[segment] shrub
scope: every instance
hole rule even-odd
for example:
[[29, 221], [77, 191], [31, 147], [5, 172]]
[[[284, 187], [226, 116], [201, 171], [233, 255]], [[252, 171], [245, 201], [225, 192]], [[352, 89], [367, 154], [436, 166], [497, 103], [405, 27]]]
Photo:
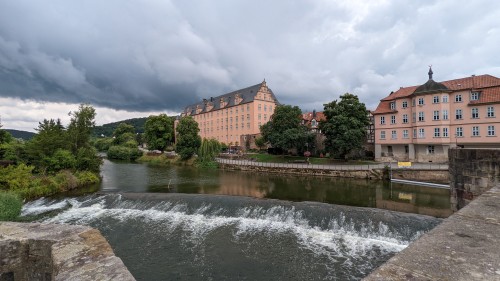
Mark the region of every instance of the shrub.
[[92, 172], [88, 171], [80, 171], [75, 174], [76, 178], [77, 178], [78, 186], [84, 186], [99, 183], [100, 181], [100, 179], [98, 175]]
[[15, 220], [20, 215], [23, 203], [18, 195], [12, 192], [0, 192], [0, 221], [8, 221]]
[[17, 166], [12, 165], [0, 169], [0, 187], [10, 190], [17, 190], [27, 188], [29, 188], [31, 182], [33, 166], [26, 166], [25, 164], [21, 164]]
[[58, 149], [54, 154], [53, 156], [48, 158], [46, 161], [48, 165], [47, 166], [47, 171], [50, 172], [55, 172], [66, 169], [74, 169], [76, 166], [77, 161], [73, 154], [72, 155], [71, 151], [67, 150]]
[[128, 160], [134, 160], [142, 156], [142, 151], [141, 151], [137, 148], [132, 148], [124, 146], [113, 146], [111, 147], [110, 147], [107, 153], [107, 155], [109, 159]]
[[78, 150], [76, 159], [77, 161], [76, 166], [77, 170], [84, 171], [84, 170], [98, 173], [100, 170], [100, 165], [102, 164], [102, 160], [97, 154], [97, 152], [95, 148], [91, 147], [85, 147]]

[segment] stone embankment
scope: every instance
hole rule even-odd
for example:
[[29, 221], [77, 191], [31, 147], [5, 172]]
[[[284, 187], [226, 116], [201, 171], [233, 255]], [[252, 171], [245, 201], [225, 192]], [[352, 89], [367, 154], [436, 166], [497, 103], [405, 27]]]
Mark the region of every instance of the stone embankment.
[[365, 281], [381, 280], [387, 281], [394, 280], [452, 280], [456, 281], [467, 280], [500, 280], [500, 184], [476, 198], [463, 208], [445, 220], [438, 226], [418, 239], [364, 279]]
[[222, 159], [218, 157], [217, 161], [222, 169], [228, 170], [245, 171], [264, 173], [291, 174], [298, 175], [337, 177], [368, 179], [379, 180], [389, 176], [390, 172], [393, 178], [398, 179], [431, 182], [440, 182], [445, 183], [449, 182], [448, 164], [438, 164], [416, 163], [410, 168], [398, 168], [396, 163], [384, 163], [357, 165], [317, 165], [298, 163], [263, 163], [244, 160]]
[[54, 224], [24, 223], [0, 222], [0, 280], [13, 280], [17, 281], [32, 280], [126, 280], [135, 280], [121, 260], [115, 256], [109, 244], [99, 231], [90, 227]]

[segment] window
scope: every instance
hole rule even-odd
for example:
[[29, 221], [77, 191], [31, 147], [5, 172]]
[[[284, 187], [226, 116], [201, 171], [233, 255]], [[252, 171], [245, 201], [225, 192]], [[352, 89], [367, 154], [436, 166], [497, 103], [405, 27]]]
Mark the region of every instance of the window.
[[267, 105], [264, 105], [264, 111], [267, 111]]
[[456, 119], [462, 119], [462, 110], [461, 109], [457, 109], [456, 112]]
[[422, 97], [418, 99], [418, 105], [424, 105], [424, 98]]
[[440, 128], [434, 128], [434, 137], [440, 137]]
[[415, 123], [416, 121], [416, 114], [414, 111], [412, 114], [412, 122]]
[[[264, 114], [264, 121], [267, 121], [267, 114]], [[313, 121], [315, 121], [314, 124], [314, 126], [316, 126], [316, 122], [314, 119]]]
[[487, 109], [487, 117], [495, 117], [494, 108], [493, 106], [489, 106]]
[[457, 127], [456, 130], [456, 134], [455, 132], [456, 137], [463, 137], [463, 128], [461, 127]]
[[397, 107], [396, 106], [395, 102], [391, 102], [390, 105], [390, 109], [393, 110]]
[[448, 110], [443, 110], [442, 112], [443, 120], [448, 120]]
[[472, 108], [472, 118], [475, 119], [479, 118], [479, 112], [478, 108]]
[[442, 98], [442, 102], [444, 103], [448, 103], [448, 95], [443, 95]]
[[380, 134], [380, 139], [385, 139], [386, 136], [385, 131], [381, 131]]
[[391, 117], [391, 124], [396, 124], [396, 117], [397, 116], [393, 115]]
[[261, 111], [261, 104], [258, 104], [258, 111]]
[[446, 127], [444, 128], [443, 128], [442, 132], [443, 130], [443, 137], [448, 137], [448, 128]]
[[462, 102], [462, 95], [461, 94], [457, 94], [456, 96], [455, 94], [455, 102]]
[[433, 103], [439, 103], [440, 101], [440, 100], [439, 96], [433, 96]]
[[417, 136], [417, 129], [413, 129], [413, 138], [416, 138]]
[[488, 126], [487, 135], [490, 136], [495, 136], [495, 126], [491, 125]]
[[439, 113], [440, 113], [439, 110], [435, 110], [433, 113], [433, 120], [438, 120], [440, 119], [439, 116], [440, 118]]
[[473, 126], [472, 129], [472, 136], [479, 136], [479, 126]]
[[474, 101], [479, 99], [479, 92], [472, 92], [470, 98], [471, 101]]
[[424, 112], [419, 112], [418, 115], [419, 116], [418, 121], [425, 121], [424, 118]]
[[403, 101], [402, 104], [402, 108], [407, 108], [408, 106], [408, 102], [407, 101]]
[[383, 124], [381, 125], [385, 124], [385, 118], [386, 117], [382, 116], [380, 118], [380, 124]]
[[427, 153], [430, 154], [434, 154], [435, 152], [435, 146], [433, 145], [429, 145], [427, 148]]
[[404, 124], [408, 123], [408, 114], [403, 114], [403, 123], [406, 123]]
[[397, 139], [397, 131], [396, 130], [392, 130], [391, 133], [391, 139]]
[[247, 121], [251, 120], [250, 119], [250, 114], [247, 114]]
[[418, 128], [418, 138], [425, 138], [425, 130], [424, 128], [420, 128], [419, 130]]
[[408, 139], [409, 137], [408, 130], [404, 129], [406, 130], [403, 130], [403, 137], [404, 139]]
[[412, 100], [412, 107], [416, 106], [415, 105], [415, 98], [412, 98], [411, 102]]
[[261, 120], [261, 114], [259, 112], [258, 116], [258, 120]]

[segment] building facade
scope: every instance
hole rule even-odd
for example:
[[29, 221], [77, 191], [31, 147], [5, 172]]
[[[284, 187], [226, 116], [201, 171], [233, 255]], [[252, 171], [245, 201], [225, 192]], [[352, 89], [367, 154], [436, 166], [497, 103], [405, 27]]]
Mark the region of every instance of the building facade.
[[500, 148], [499, 132], [500, 128], [500, 79], [490, 75], [475, 76], [440, 82], [435, 82], [432, 77], [433, 73], [431, 67], [428, 74], [430, 79], [424, 84], [419, 86], [403, 87], [381, 100], [377, 108], [373, 113], [375, 126], [375, 159], [381, 161], [448, 162], [448, 148], [453, 147], [478, 148]]
[[228, 145], [243, 146], [245, 139], [249, 136], [254, 136], [260, 133], [260, 126], [268, 122], [276, 107], [279, 103], [271, 89], [267, 87], [265, 80], [262, 83], [215, 97], [205, 99], [201, 102], [187, 106], [181, 114], [181, 118], [185, 116], [191, 116], [198, 124], [201, 138], [211, 139], [215, 139]]

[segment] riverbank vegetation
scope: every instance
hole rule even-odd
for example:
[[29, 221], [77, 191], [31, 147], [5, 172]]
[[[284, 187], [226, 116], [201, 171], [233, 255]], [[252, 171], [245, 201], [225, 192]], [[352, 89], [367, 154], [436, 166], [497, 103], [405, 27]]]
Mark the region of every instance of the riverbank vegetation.
[[95, 122], [95, 111], [93, 106], [83, 104], [74, 112], [70, 112], [70, 124], [64, 128], [60, 120], [46, 119], [41, 122], [36, 130], [38, 132], [31, 140], [26, 142], [9, 137], [0, 127], [0, 182], [0, 193], [5, 200], [13, 200], [9, 194], [14, 194], [22, 200], [29, 200], [71, 190], [80, 187], [100, 182], [99, 173], [102, 161], [97, 152], [90, 144], [90, 138]]

